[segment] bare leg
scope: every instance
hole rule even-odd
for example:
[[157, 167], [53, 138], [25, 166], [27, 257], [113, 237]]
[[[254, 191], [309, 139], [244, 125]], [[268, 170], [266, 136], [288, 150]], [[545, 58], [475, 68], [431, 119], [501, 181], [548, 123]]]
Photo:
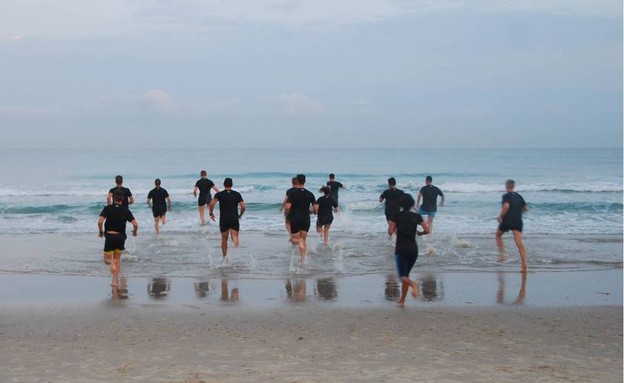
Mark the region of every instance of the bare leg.
[[517, 299], [515, 303], [518, 304], [523, 304], [525, 299], [526, 293], [526, 289], [527, 273], [522, 273], [521, 282], [521, 287], [519, 291]]
[[157, 238], [159, 235], [159, 217], [155, 217], [154, 220], [154, 225], [156, 236]]
[[522, 232], [514, 230], [513, 233], [514, 239], [517, 246], [518, 247], [521, 259], [521, 271], [522, 273], [526, 273], [528, 268], [527, 269], [526, 251], [522, 241]]
[[404, 307], [405, 304], [405, 300], [410, 286], [410, 284], [403, 279], [405, 278], [401, 278], [402, 282], [401, 289], [401, 295], [399, 300], [398, 303], [400, 307]]
[[235, 230], [230, 230], [232, 240], [236, 249], [237, 248], [239, 247], [239, 232]]
[[427, 217], [427, 224], [429, 231], [429, 233], [427, 234], [431, 235], [433, 231], [433, 217], [429, 215]]
[[200, 221], [203, 226], [206, 223], [205, 220], [204, 216], [205, 212], [205, 205], [203, 205], [198, 207], [199, 211]]
[[228, 246], [227, 243], [229, 235], [229, 231], [224, 231], [226, 232], [221, 232], [221, 245], [223, 258], [225, 258], [227, 255], [227, 250]]
[[303, 267], [304, 263], [304, 262], [307, 251], [307, 234], [309, 234], [305, 231], [300, 231], [299, 236], [299, 248], [301, 257], [300, 262]]
[[323, 233], [324, 244], [327, 245], [328, 245], [329, 239], [329, 230], [331, 225], [329, 224], [325, 225], [323, 228], [324, 235]]
[[290, 244], [298, 246], [299, 244], [299, 232], [294, 234], [291, 233], [290, 238]]
[[110, 265], [113, 256], [113, 252], [104, 252], [103, 257], [104, 262], [106, 265]]
[[116, 288], [118, 284], [118, 279], [121, 267], [121, 252], [115, 251], [111, 264], [110, 270], [113, 275], [112, 279], [111, 286]]
[[288, 233], [291, 234], [291, 230], [290, 221], [287, 219], [285, 219], [285, 226]]
[[503, 232], [499, 230], [497, 230], [496, 235], [496, 242], [499, 252], [499, 258], [498, 262], [503, 262], [505, 259], [505, 252], [503, 240], [502, 238]]
[[166, 216], [164, 215], [163, 214], [160, 218], [162, 226], [163, 225], [167, 224], [166, 223]]

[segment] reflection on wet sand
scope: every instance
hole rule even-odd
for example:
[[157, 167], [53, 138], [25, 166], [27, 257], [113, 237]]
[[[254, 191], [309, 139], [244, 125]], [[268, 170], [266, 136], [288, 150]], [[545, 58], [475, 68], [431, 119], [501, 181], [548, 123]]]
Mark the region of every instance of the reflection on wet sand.
[[441, 282], [438, 283], [435, 274], [426, 274], [421, 278], [420, 283], [421, 291], [422, 295], [422, 299], [429, 302], [440, 302], [444, 300], [444, 284]]
[[386, 276], [384, 294], [386, 300], [394, 302], [397, 302], [400, 296], [399, 284], [398, 284], [396, 276], [393, 274], [389, 274]]
[[147, 289], [149, 296], [155, 299], [163, 299], [167, 297], [171, 287], [168, 279], [163, 277], [154, 277], [148, 285]]
[[[498, 288], [496, 298], [496, 302], [500, 304], [505, 304], [506, 286], [505, 279], [506, 275], [503, 271], [498, 271]], [[518, 295], [516, 299], [512, 304], [524, 304], [526, 293], [527, 277], [527, 273], [521, 273], [521, 286], [519, 290]]]
[[229, 290], [228, 285], [228, 281], [225, 277], [221, 281], [221, 301], [226, 302], [236, 302], [238, 301], [240, 296], [239, 289], [237, 288], [232, 288], [231, 293]]
[[128, 299], [127, 278], [125, 276], [121, 276], [123, 277], [120, 277], [120, 283], [118, 287], [112, 287], [112, 298], [115, 303], [119, 303], [120, 300], [123, 300]]
[[208, 281], [204, 281], [202, 282], [198, 282], [194, 283], [194, 289], [198, 298], [205, 298], [210, 290], [210, 285]]
[[316, 286], [316, 290], [315, 294], [318, 295], [321, 300], [332, 300], [336, 298], [338, 294], [337, 293], [336, 284], [333, 278], [323, 278], [317, 280]]
[[287, 294], [288, 300], [295, 302], [302, 302], [306, 300], [306, 293], [307, 289], [306, 280], [301, 278], [296, 278], [298, 279], [290, 280], [290, 279], [286, 281], [286, 286], [285, 286]]

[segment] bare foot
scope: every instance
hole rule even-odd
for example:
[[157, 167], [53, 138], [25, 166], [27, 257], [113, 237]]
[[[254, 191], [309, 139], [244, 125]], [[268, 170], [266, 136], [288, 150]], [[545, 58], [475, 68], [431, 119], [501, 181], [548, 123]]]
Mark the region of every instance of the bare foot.
[[499, 256], [498, 263], [503, 263], [505, 261], [506, 257], [505, 253], [500, 253]]
[[400, 308], [404, 308], [405, 304], [405, 301], [400, 301], [402, 300], [398, 301], [398, 304]]
[[411, 286], [412, 287], [412, 291], [411, 293], [413, 297], [413, 298], [417, 298], [419, 295], [420, 294], [418, 285], [414, 282], [413, 282]]

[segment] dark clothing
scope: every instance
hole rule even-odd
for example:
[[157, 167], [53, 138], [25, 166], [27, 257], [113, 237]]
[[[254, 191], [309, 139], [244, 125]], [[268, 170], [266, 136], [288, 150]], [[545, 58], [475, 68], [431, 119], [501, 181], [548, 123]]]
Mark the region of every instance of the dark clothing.
[[330, 196], [332, 195], [322, 196], [317, 201], [318, 206], [317, 225], [318, 226], [330, 225], [333, 221], [333, 209], [338, 207], [337, 201]]
[[443, 197], [443, 194], [440, 189], [435, 186], [431, 185], [427, 185], [420, 188], [420, 193], [422, 196], [423, 200], [422, 204], [420, 208], [424, 211], [429, 212], [433, 212], [437, 211], [437, 196]]
[[318, 215], [317, 218], [316, 226], [319, 227], [321, 227], [326, 225], [330, 225], [332, 224], [334, 219], [333, 215]]
[[330, 187], [331, 191], [330, 196], [334, 199], [336, 203], [338, 203], [338, 199], [339, 189], [343, 187], [343, 186], [344, 185], [337, 181], [329, 181], [325, 184]]
[[418, 252], [416, 251], [415, 253], [401, 254], [395, 254], [395, 261], [399, 277], [408, 277], [418, 257]]
[[114, 202], [114, 196], [115, 191], [120, 190], [123, 192], [124, 196], [122, 203], [123, 206], [127, 208], [129, 207], [129, 199], [132, 195], [130, 189], [123, 187], [119, 187], [115, 187], [110, 189], [109, 192], [113, 197], [112, 197]]
[[156, 207], [152, 206], [153, 218], [162, 217], [166, 215], [167, 209], [166, 207]]
[[394, 189], [391, 188], [386, 190], [381, 194], [380, 198], [385, 201], [385, 214], [387, 220], [391, 220], [392, 216], [393, 216], [400, 211], [400, 198], [405, 194], [402, 190], [394, 188]]
[[397, 227], [396, 247], [395, 254], [418, 254], [418, 249], [416, 241], [417, 231], [417, 226], [423, 222], [423, 217], [419, 214], [412, 212], [402, 211], [392, 216], [391, 221], [395, 223]]
[[297, 188], [288, 195], [288, 201], [291, 205], [291, 207], [287, 218], [291, 224], [291, 233], [295, 234], [301, 231], [309, 231], [310, 223], [310, 206], [316, 204], [316, 200], [313, 194], [305, 188]]
[[219, 200], [220, 218], [220, 230], [222, 233], [231, 229], [239, 232], [239, 217], [238, 204], [244, 200], [239, 192], [232, 190], [223, 190], [215, 194], [214, 199]]
[[296, 187], [293, 187], [289, 188], [286, 192], [286, 196], [290, 195], [291, 192], [297, 189]]
[[125, 233], [117, 234], [111, 234], [105, 233], [105, 239], [104, 252], [112, 252], [116, 250], [120, 250], [121, 251], [125, 250], [125, 241], [127, 237]]
[[131, 222], [135, 220], [134, 216], [132, 214], [129, 209], [121, 205], [115, 204], [111, 205], [105, 206], [100, 214], [100, 216], [105, 218], [105, 233], [110, 231], [125, 234], [126, 228], [126, 222]]
[[502, 204], [509, 203], [509, 208], [503, 219], [502, 223], [499, 225], [499, 229], [503, 232], [506, 232], [510, 230], [518, 231], [522, 232], [523, 228], [523, 224], [522, 215], [526, 203], [522, 196], [515, 192], [510, 192], [503, 195]]
[[166, 200], [169, 196], [168, 192], [164, 188], [156, 187], [149, 192], [147, 198], [152, 200], [152, 209], [154, 217], [165, 216], [167, 209]]
[[211, 190], [215, 185], [210, 179], [202, 178], [197, 181], [195, 185], [199, 190], [198, 205], [201, 206], [205, 205], [211, 198]]

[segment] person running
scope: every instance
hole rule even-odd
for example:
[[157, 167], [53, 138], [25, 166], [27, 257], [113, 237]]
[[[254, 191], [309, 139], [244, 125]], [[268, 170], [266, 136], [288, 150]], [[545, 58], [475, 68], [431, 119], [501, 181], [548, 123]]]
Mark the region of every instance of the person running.
[[[411, 211], [415, 204], [413, 197], [409, 194], [404, 194], [400, 199], [400, 206], [402, 210], [392, 216], [389, 222], [388, 231], [389, 236], [396, 233], [395, 259], [397, 270], [402, 283], [399, 302], [400, 307], [404, 307], [407, 294], [410, 287], [412, 288], [412, 295], [415, 299], [419, 293], [419, 288], [416, 282], [409, 278], [409, 274], [415, 263], [418, 257], [418, 248], [416, 240], [416, 236], [424, 235], [428, 233], [428, 227], [421, 215]], [[418, 224], [422, 227], [423, 231], [417, 231]]]
[[[239, 248], [239, 233], [240, 227], [239, 220], [243, 215], [246, 209], [245, 203], [240, 193], [236, 191], [232, 190], [233, 182], [231, 178], [225, 178], [223, 185], [225, 190], [216, 193], [209, 206], [210, 218], [215, 222], [214, 209], [215, 205], [219, 202], [220, 214], [219, 221], [221, 236], [221, 245], [223, 258], [225, 259], [227, 255], [227, 242], [230, 236], [236, 248]], [[238, 209], [240, 204], [240, 214]]]
[[124, 207], [129, 208], [129, 205], [134, 203], [134, 198], [129, 188], [123, 187], [123, 177], [120, 175], [116, 175], [115, 180], [116, 186], [110, 189], [107, 198], [107, 205], [111, 205], [113, 202], [113, 197], [114, 193], [118, 190], [122, 191], [123, 195], [123, 199], [122, 204]]
[[379, 201], [381, 203], [385, 201], [385, 212], [386, 220], [389, 222], [392, 216], [400, 211], [400, 199], [405, 193], [401, 190], [396, 187], [396, 181], [394, 177], [388, 178], [389, 189], [385, 190], [380, 196]]
[[[287, 190], [285, 196], [285, 197], [280, 208], [280, 212], [284, 210], [286, 205], [288, 201], [288, 197], [291, 192], [295, 190], [298, 184], [297, 177], [293, 177], [291, 181], [292, 185], [292, 187]], [[284, 217], [285, 215], [285, 226], [290, 236], [291, 232], [290, 223], [288, 216], [285, 212]]]
[[212, 188], [215, 192], [219, 192], [219, 190], [211, 180], [207, 178], [207, 174], [205, 170], [203, 170], [199, 173], [201, 178], [197, 181], [193, 190], [193, 194], [196, 198], [199, 191], [198, 203], [198, 207], [201, 225], [205, 225], [206, 222], [204, 217], [205, 211], [205, 207], [211, 198], [211, 190]]
[[503, 195], [501, 212], [497, 220], [500, 223], [496, 233], [496, 240], [499, 251], [499, 262], [505, 261], [505, 252], [503, 240], [502, 238], [503, 234], [511, 230], [521, 258], [521, 272], [526, 274], [527, 268], [526, 251], [522, 239], [523, 223], [522, 214], [528, 211], [527, 205], [522, 196], [514, 191], [515, 185], [515, 181], [510, 179], [506, 181], [506, 189], [507, 193]]
[[316, 215], [318, 208], [314, 194], [305, 189], [306, 176], [300, 173], [297, 177], [297, 184], [296, 189], [289, 194], [285, 209], [290, 223], [291, 233], [291, 243], [298, 245], [300, 252], [300, 263], [303, 267], [307, 249], [307, 236], [310, 226], [310, 206], [312, 206], [313, 212]]
[[318, 212], [317, 216], [316, 229], [323, 239], [324, 244], [327, 245], [329, 241], [329, 230], [334, 218], [332, 213], [338, 211], [338, 203], [331, 195], [331, 191], [330, 187], [326, 186], [320, 189], [320, 192], [324, 193], [324, 196], [318, 198], [316, 202], [318, 206]]
[[105, 206], [100, 214], [98, 222], [99, 233], [99, 237], [105, 237], [104, 254], [104, 260], [105, 264], [110, 265], [110, 270], [113, 276], [111, 286], [116, 288], [118, 284], [118, 278], [121, 268], [121, 253], [125, 250], [126, 230], [126, 222], [130, 222], [133, 226], [132, 236], [137, 236], [138, 228], [138, 223], [128, 208], [123, 206], [124, 193], [120, 190], [116, 190], [113, 196], [113, 204]]
[[331, 191], [331, 196], [338, 205], [339, 192], [339, 189], [343, 189], [345, 188], [343, 184], [337, 181], [335, 181], [335, 174], [331, 173], [330, 175], [329, 173], [329, 181], [325, 184], [330, 187]]
[[155, 188], [151, 190], [148, 194], [147, 199], [147, 203], [152, 209], [154, 220], [154, 225], [155, 231], [157, 238], [159, 235], [159, 224], [166, 225], [166, 212], [170, 210], [172, 201], [166, 189], [161, 188], [161, 180], [156, 178], [155, 183]]
[[[440, 207], [444, 206], [445, 198], [441, 190], [432, 184], [432, 178], [429, 174], [425, 179], [426, 185], [421, 188], [417, 197], [416, 208], [422, 216], [427, 216], [427, 224], [430, 235], [433, 230], [433, 219], [435, 218], [437, 210], [437, 197], [441, 196]], [[420, 205], [421, 198], [423, 203]]]

